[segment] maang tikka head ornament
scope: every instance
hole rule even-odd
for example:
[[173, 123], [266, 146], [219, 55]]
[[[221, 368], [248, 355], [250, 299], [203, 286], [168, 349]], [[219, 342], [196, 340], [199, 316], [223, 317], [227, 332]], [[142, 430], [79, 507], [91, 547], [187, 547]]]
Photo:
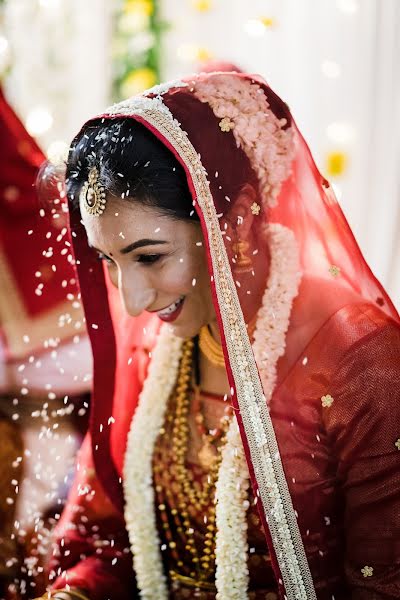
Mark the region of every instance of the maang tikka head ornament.
[[106, 191], [103, 185], [99, 181], [99, 173], [97, 167], [92, 167], [89, 172], [88, 179], [84, 184], [80, 192], [80, 202], [89, 214], [95, 216], [99, 216], [104, 212], [106, 205]]

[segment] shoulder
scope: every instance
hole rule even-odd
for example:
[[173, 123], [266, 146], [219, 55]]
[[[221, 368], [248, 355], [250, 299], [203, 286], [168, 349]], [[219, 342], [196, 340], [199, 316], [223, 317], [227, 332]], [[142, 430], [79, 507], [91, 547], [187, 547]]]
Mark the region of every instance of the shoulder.
[[335, 362], [335, 368], [331, 374], [329, 389], [329, 394], [333, 399], [331, 406], [323, 410], [323, 419], [328, 432], [332, 435], [335, 446], [341, 450], [345, 459], [357, 452], [362, 456], [367, 456], [371, 452], [384, 453], [396, 451], [395, 444], [400, 435], [400, 325], [388, 317], [376, 308], [370, 305], [350, 306], [345, 313], [337, 316], [332, 330], [340, 340], [341, 350]]
[[360, 366], [365, 367], [384, 364], [399, 367], [400, 349], [400, 324], [381, 311], [378, 307], [366, 303], [346, 306], [334, 316], [330, 325], [331, 333], [338, 339], [342, 339], [339, 343], [343, 350], [338, 367], [338, 376], [342, 368], [346, 371], [346, 366], [355, 362]]
[[[360, 394], [367, 395], [372, 406], [378, 408], [380, 404], [382, 409], [388, 410], [390, 399], [396, 395], [399, 401], [400, 385], [400, 327], [398, 323], [371, 307], [355, 307], [352, 311], [352, 318], [347, 320], [346, 335], [350, 341], [338, 364], [334, 379], [336, 387], [340, 393], [345, 393], [346, 388], [356, 383]], [[396, 408], [400, 409], [400, 402]]]
[[298, 314], [298, 329], [305, 328], [308, 337], [314, 330], [315, 335], [311, 342], [322, 337], [325, 339], [338, 358], [345, 355], [347, 351], [354, 351], [358, 343], [362, 342], [372, 347], [375, 341], [382, 344], [384, 333], [394, 336], [398, 335], [400, 324], [387, 314], [380, 305], [363, 299], [360, 295], [337, 282], [309, 277], [304, 277], [299, 298], [301, 306], [293, 311]]

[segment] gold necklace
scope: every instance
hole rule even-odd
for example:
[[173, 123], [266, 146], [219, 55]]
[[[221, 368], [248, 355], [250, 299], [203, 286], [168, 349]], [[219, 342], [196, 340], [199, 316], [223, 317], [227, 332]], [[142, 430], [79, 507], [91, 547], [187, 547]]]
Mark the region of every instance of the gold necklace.
[[[202, 353], [203, 353], [210, 363], [219, 368], [225, 368], [225, 362], [222, 345], [215, 340], [211, 333], [208, 325], [206, 325], [201, 328], [199, 335], [199, 347]], [[250, 338], [252, 338], [255, 329], [257, 314], [246, 327]]]
[[189, 440], [189, 430], [188, 419], [190, 403], [190, 394], [189, 394], [192, 370], [194, 341], [189, 339], [184, 344], [176, 389], [176, 411], [172, 434], [172, 450], [175, 462], [177, 478], [182, 487], [184, 494], [191, 502], [200, 507], [206, 507], [209, 503], [210, 493], [216, 482], [221, 458], [220, 452], [216, 454], [215, 459], [210, 466], [210, 470], [205, 484], [199, 491], [194, 484], [192, 472], [187, 470], [185, 463]]
[[[174, 460], [173, 468], [178, 485], [177, 498], [183, 526], [187, 536], [187, 549], [199, 578], [204, 581], [212, 574], [214, 568], [215, 552], [216, 521], [215, 516], [216, 507], [215, 502], [209, 502], [215, 489], [222, 457], [221, 451], [225, 440], [225, 431], [221, 439], [221, 445], [217, 450], [204, 483], [200, 486], [195, 485], [193, 473], [186, 468], [186, 458], [189, 442], [189, 430], [188, 419], [190, 403], [190, 387], [193, 363], [193, 354], [194, 344], [193, 340], [189, 340], [184, 343], [176, 389], [176, 409], [172, 432], [172, 452]], [[196, 547], [193, 529], [190, 522], [190, 515], [193, 509], [200, 510], [208, 507], [207, 524], [203, 551], [199, 553]]]
[[215, 459], [217, 449], [214, 444], [219, 440], [223, 438], [227, 431], [229, 426], [232, 414], [232, 408], [230, 404], [225, 407], [225, 414], [220, 420], [220, 426], [211, 430], [206, 429], [205, 416], [202, 411], [201, 392], [199, 386], [196, 385], [194, 390], [193, 403], [193, 412], [197, 430], [201, 437], [202, 442], [202, 446], [198, 454], [198, 457], [201, 465], [205, 470], [209, 470]]
[[213, 338], [207, 324], [201, 328], [199, 336], [199, 347], [202, 353], [203, 353], [210, 363], [219, 368], [225, 368], [225, 363], [223, 351], [222, 346]]

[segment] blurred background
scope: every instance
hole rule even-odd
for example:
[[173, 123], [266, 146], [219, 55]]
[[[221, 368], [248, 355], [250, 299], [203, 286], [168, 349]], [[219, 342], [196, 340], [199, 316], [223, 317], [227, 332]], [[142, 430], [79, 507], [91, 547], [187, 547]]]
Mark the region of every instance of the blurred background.
[[400, 296], [400, 134], [400, 37], [400, 0], [204, 0], [28, 0], [1, 0], [0, 61], [6, 95], [30, 132], [47, 154], [59, 153], [77, 131], [84, 120], [109, 104], [163, 80], [189, 73], [211, 59], [229, 61], [248, 71], [262, 74], [290, 106], [322, 172], [333, 184], [342, 206], [370, 266], [398, 305]]

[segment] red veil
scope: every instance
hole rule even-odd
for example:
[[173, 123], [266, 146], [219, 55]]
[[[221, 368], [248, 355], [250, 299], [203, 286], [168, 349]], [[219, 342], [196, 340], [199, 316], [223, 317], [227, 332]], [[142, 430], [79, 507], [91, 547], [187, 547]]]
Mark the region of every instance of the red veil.
[[[235, 412], [253, 487], [282, 596], [291, 599], [400, 598], [400, 562], [399, 391], [398, 382], [399, 317], [391, 301], [366, 264], [328, 182], [321, 176], [286, 104], [259, 77], [233, 73], [213, 73], [171, 83], [121, 103], [83, 127], [101, 119], [132, 118], [143, 124], [172, 151], [184, 168], [203, 231], [213, 293]], [[117, 508], [122, 511], [121, 464], [130, 422], [140, 392], [136, 383], [139, 366], [129, 359], [136, 344], [152, 348], [157, 318], [142, 317], [136, 321], [111, 318], [114, 303], [110, 301], [103, 269], [88, 246], [78, 213], [71, 211], [71, 226], [84, 306], [94, 354], [94, 392], [91, 429], [94, 456], [98, 477]], [[233, 221], [231, 217], [235, 191], [242, 189], [252, 198], [251, 209]], [[254, 297], [261, 284], [266, 288], [257, 315]], [[253, 343], [246, 327], [256, 320]]]

